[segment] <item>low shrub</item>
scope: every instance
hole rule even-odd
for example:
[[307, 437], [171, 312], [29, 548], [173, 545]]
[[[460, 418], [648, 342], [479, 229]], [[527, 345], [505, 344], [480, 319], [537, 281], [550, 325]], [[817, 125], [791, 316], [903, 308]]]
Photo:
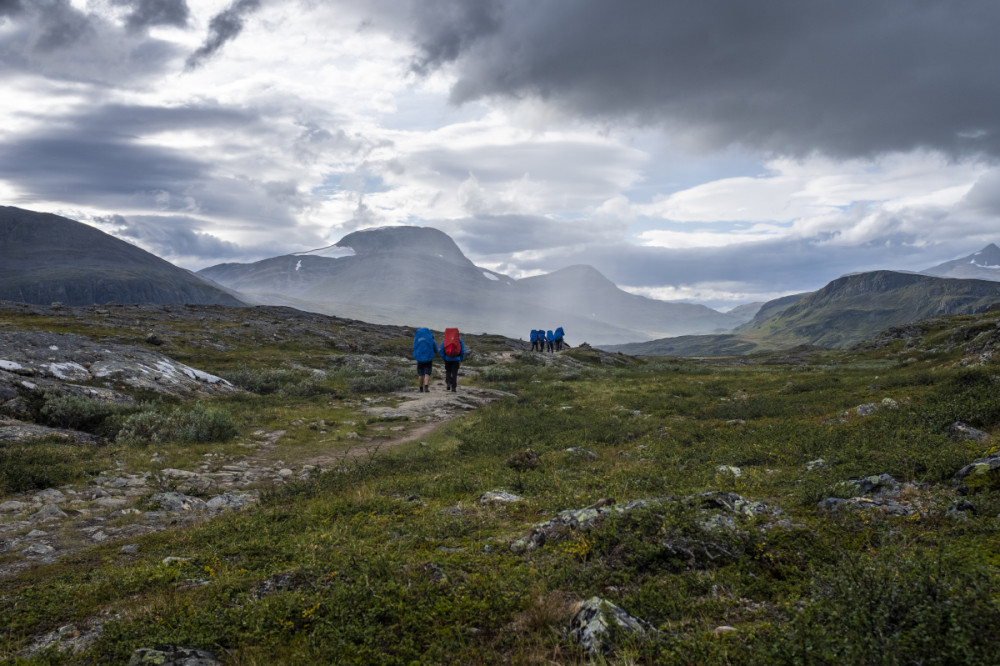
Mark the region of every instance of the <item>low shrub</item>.
[[75, 395], [65, 395], [46, 392], [43, 398], [43, 402], [39, 410], [40, 421], [52, 427], [78, 430], [104, 436], [113, 437], [117, 434], [121, 416], [134, 412], [138, 407], [132, 404], [122, 404], [103, 402]]
[[242, 365], [240, 367], [226, 374], [224, 378], [237, 386], [251, 392], [261, 395], [277, 394], [291, 396], [306, 396], [315, 395], [322, 392], [321, 379], [317, 374], [303, 370], [258, 368]]
[[396, 372], [381, 372], [367, 375], [355, 377], [348, 381], [349, 392], [358, 394], [367, 393], [390, 393], [413, 384], [412, 379]]
[[0, 493], [4, 494], [42, 489], [66, 484], [79, 480], [83, 475], [84, 469], [80, 463], [92, 457], [93, 453], [91, 449], [49, 438], [12, 444], [0, 445]]
[[125, 419], [117, 435], [116, 443], [127, 446], [143, 446], [158, 442], [175, 441], [190, 443], [220, 442], [229, 440], [237, 434], [238, 430], [233, 420], [227, 413], [206, 407], [199, 403], [189, 408], [177, 408], [170, 414], [164, 414], [151, 408], [132, 415]]

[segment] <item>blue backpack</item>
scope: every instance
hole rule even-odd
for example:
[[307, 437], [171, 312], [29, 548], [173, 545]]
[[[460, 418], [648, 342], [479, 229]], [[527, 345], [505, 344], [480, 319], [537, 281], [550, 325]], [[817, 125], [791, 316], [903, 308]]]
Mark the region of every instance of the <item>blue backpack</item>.
[[432, 333], [429, 328], [418, 328], [414, 335], [413, 348], [413, 357], [416, 362], [432, 362], [437, 352], [437, 347]]
[[529, 337], [530, 342], [537, 342], [538, 338], [538, 331], [533, 329], [530, 334], [530, 339]]
[[560, 327], [555, 330], [555, 340], [559, 340], [563, 339], [564, 335], [564, 332], [562, 327]]

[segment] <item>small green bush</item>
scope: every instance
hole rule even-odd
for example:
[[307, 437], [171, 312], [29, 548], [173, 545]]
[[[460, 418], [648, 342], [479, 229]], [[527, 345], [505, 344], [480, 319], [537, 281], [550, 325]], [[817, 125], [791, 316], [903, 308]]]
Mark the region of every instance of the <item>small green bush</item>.
[[40, 420], [47, 425], [58, 428], [73, 429], [114, 438], [121, 420], [116, 418], [134, 411], [138, 408], [133, 405], [102, 402], [75, 395], [64, 395], [47, 392], [43, 398], [43, 403], [39, 410]]
[[412, 384], [413, 380], [399, 373], [393, 372], [380, 372], [349, 379], [348, 388], [351, 393], [359, 394], [368, 393], [390, 393], [403, 388]]
[[227, 441], [236, 435], [238, 430], [232, 419], [227, 413], [206, 407], [200, 404], [196, 404], [189, 409], [177, 408], [169, 415], [150, 409], [129, 416], [123, 423], [116, 439], [116, 443], [127, 446], [145, 446], [156, 442], [175, 441], [187, 443], [199, 443]]
[[0, 494], [42, 489], [67, 484], [82, 478], [83, 470], [80, 461], [88, 458], [91, 452], [83, 447], [51, 439], [44, 439], [0, 446]]
[[242, 365], [238, 368], [226, 374], [224, 378], [237, 386], [251, 392], [261, 395], [277, 394], [291, 396], [306, 396], [315, 395], [322, 392], [320, 377], [313, 373], [303, 370], [258, 368]]

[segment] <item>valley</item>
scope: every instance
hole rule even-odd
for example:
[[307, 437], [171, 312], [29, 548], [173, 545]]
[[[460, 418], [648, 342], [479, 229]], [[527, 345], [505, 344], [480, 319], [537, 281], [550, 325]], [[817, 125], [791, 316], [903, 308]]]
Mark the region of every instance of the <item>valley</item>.
[[[3, 303], [0, 333], [23, 343], [4, 352], [4, 419], [56, 431], [3, 443], [4, 456], [0, 609], [5, 623], [3, 658], [28, 663], [125, 663], [149, 656], [173, 664], [194, 656], [206, 663], [444, 662], [451, 663], [800, 663], [808, 655], [822, 662], [864, 663], [874, 654], [910, 661], [987, 660], [997, 646], [995, 536], [1000, 507], [1000, 463], [993, 440], [1000, 423], [996, 370], [1000, 331], [995, 313], [938, 317], [887, 330], [848, 350], [808, 349], [700, 359], [631, 357], [580, 346], [555, 354], [529, 352], [526, 343], [499, 336], [465, 335], [470, 352], [457, 393], [418, 394], [409, 351], [413, 330], [270, 307], [170, 306], [34, 306]], [[138, 364], [173, 362], [190, 386], [156, 391], [124, 374], [97, 376], [112, 361], [104, 353]], [[82, 369], [74, 378], [55, 376], [73, 361]], [[215, 377], [234, 388], [205, 392]], [[22, 341], [35, 339], [40, 350], [33, 356]]]

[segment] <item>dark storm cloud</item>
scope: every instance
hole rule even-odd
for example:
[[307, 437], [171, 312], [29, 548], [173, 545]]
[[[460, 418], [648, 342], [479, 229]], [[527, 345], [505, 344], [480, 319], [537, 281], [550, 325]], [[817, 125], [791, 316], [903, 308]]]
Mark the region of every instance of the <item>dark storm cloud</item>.
[[72, 6], [68, 0], [34, 0], [30, 2], [11, 3], [7, 0], [0, 8], [0, 20], [6, 12], [8, 25], [0, 34], [0, 76], [9, 73], [32, 73], [48, 79], [90, 83], [113, 87], [123, 87], [161, 74], [179, 53], [179, 47], [162, 40], [152, 38], [140, 31], [124, 28], [97, 15], [83, 12]]
[[109, 105], [78, 116], [62, 118], [59, 130], [16, 136], [0, 147], [0, 177], [16, 184], [19, 189], [41, 199], [83, 202], [108, 197], [134, 196], [138, 193], [179, 192], [203, 181], [211, 170], [198, 159], [179, 151], [137, 143], [135, 137], [164, 131], [244, 125], [253, 121], [246, 113], [212, 107], [184, 107], [174, 108]]
[[261, 7], [261, 0], [236, 0], [229, 7], [212, 18], [209, 24], [209, 34], [204, 42], [187, 60], [186, 66], [188, 70], [196, 68], [215, 53], [226, 43], [237, 37], [243, 31], [245, 18]]
[[22, 0], [0, 0], [0, 17], [7, 16], [11, 16], [23, 11]]
[[130, 7], [131, 11], [126, 18], [126, 25], [131, 30], [142, 30], [152, 26], [166, 26], [183, 27], [187, 26], [190, 16], [190, 12], [186, 0], [113, 0], [113, 5]]
[[[957, 0], [953, 2], [842, 0], [835, 2], [706, 0], [695, 2], [576, 0], [508, 0], [486, 3], [436, 2], [427, 11], [421, 2], [409, 6], [413, 42], [421, 49], [414, 66], [419, 72], [448, 63], [458, 76], [451, 98], [458, 103], [486, 97], [541, 98], [583, 116], [604, 120], [622, 119], [672, 128], [693, 146], [707, 150], [735, 143], [776, 153], [802, 155], [817, 151], [836, 156], [864, 156], [923, 147], [958, 155], [981, 152], [1000, 157], [1000, 85], [1000, 40], [995, 39], [995, 26], [1000, 24], [1000, 4], [992, 0]], [[399, 31], [398, 18], [382, 14], [382, 22]], [[375, 11], [394, 11], [395, 3], [378, 3]]]
[[235, 258], [243, 255], [244, 251], [237, 245], [200, 230], [205, 222], [186, 216], [168, 216], [134, 215], [126, 217], [119, 215], [94, 218], [99, 226], [106, 227], [118, 236], [131, 240], [162, 258], [179, 257], [209, 257], [215, 259]]

